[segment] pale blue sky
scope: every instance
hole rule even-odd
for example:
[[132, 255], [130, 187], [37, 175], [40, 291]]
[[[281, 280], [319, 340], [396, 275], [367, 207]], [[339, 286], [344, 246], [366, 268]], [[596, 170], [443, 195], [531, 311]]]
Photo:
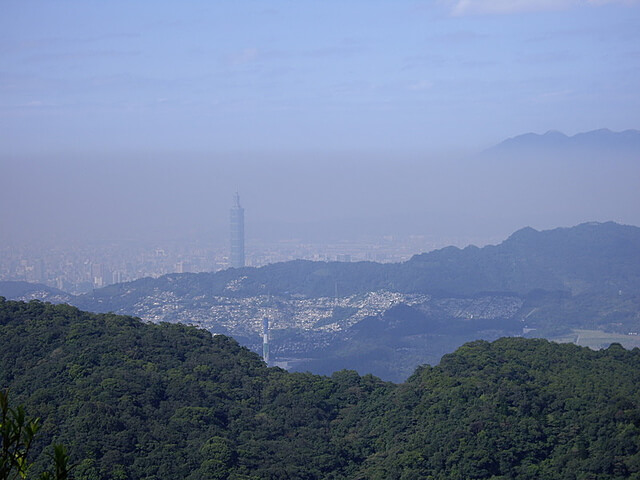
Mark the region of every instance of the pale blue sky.
[[4, 153], [66, 152], [225, 151], [377, 150], [422, 152], [475, 151], [520, 133], [555, 129], [570, 134], [604, 127], [616, 130], [640, 127], [640, 3], [565, 0], [361, 1], [24, 1], [2, 0], [0, 20], [0, 144]]
[[330, 234], [338, 239], [366, 233], [390, 235], [419, 233], [448, 239], [452, 234], [496, 239], [522, 227], [549, 228], [594, 220], [640, 224], [638, 162], [587, 164], [579, 158], [559, 164], [520, 160], [505, 164], [465, 163], [459, 153], [471, 154], [518, 134], [559, 129], [569, 135], [605, 127], [615, 131], [640, 128], [640, 3], [636, 1], [554, 0], [312, 1], [58, 1], [0, 0], [0, 225], [0, 244], [61, 236], [104, 239], [140, 234], [155, 241], [200, 230], [205, 238], [228, 239], [228, 210], [237, 189], [246, 208], [247, 236], [285, 238]]

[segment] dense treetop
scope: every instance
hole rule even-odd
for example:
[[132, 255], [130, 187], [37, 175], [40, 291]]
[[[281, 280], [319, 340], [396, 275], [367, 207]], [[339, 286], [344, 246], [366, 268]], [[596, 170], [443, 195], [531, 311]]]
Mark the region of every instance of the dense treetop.
[[43, 451], [53, 442], [68, 445], [76, 479], [153, 479], [176, 478], [201, 479], [398, 479], [421, 478], [448, 479], [589, 479], [640, 478], [640, 350], [627, 351], [615, 344], [601, 351], [520, 338], [466, 344], [435, 367], [421, 366], [406, 383], [397, 385], [345, 370], [326, 377], [267, 368], [260, 358], [227, 337], [176, 324], [146, 324], [134, 318], [107, 314], [89, 314], [70, 306], [6, 301], [0, 297], [0, 388], [10, 388], [12, 402], [24, 405], [30, 415], [42, 417], [42, 430], [33, 449], [35, 464], [47, 464]]

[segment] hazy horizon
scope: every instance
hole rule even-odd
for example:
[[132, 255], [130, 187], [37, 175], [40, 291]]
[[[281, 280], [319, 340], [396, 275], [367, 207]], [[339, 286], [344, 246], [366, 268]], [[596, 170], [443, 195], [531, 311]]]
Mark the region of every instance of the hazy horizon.
[[576, 225], [588, 221], [615, 221], [639, 226], [637, 179], [640, 168], [634, 160], [621, 160], [609, 165], [572, 159], [548, 159], [516, 165], [510, 160], [479, 161], [475, 159], [442, 160], [364, 155], [362, 159], [352, 155], [322, 155], [322, 161], [237, 157], [232, 161], [209, 163], [206, 158], [165, 156], [85, 160], [81, 158], [52, 162], [33, 160], [7, 165], [3, 190], [3, 212], [4, 236], [21, 242], [34, 236], [81, 240], [139, 238], [149, 242], [180, 239], [201, 241], [207, 237], [218, 245], [227, 243], [232, 194], [238, 190], [246, 215], [247, 239], [274, 240], [299, 238], [305, 241], [351, 240], [392, 235], [500, 239], [525, 226], [541, 229]]
[[245, 208], [247, 241], [297, 239], [316, 242], [390, 236], [429, 236], [435, 243], [451, 238], [474, 239], [480, 244], [504, 238], [525, 225], [543, 229], [609, 220], [640, 226], [639, 165], [633, 160], [568, 158], [480, 162], [474, 155], [510, 137], [529, 132], [561, 131], [569, 135], [601, 128], [619, 131], [640, 127], [640, 32], [640, 3], [633, 1], [502, 2], [445, 0], [432, 2], [268, 2], [185, 2], [6, 2], [0, 25], [0, 90], [1, 240], [6, 247], [33, 241], [62, 243], [136, 239], [157, 244], [169, 239], [223, 245], [228, 241], [228, 215], [233, 193], [238, 190]]

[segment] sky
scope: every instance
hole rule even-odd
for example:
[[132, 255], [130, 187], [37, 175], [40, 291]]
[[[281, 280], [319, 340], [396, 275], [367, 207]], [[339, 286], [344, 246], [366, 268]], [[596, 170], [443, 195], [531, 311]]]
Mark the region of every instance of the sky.
[[123, 150], [240, 150], [375, 149], [423, 151], [485, 148], [510, 136], [553, 129], [570, 134], [604, 127], [619, 130], [640, 126], [640, 3], [625, 1], [532, 0], [386, 1], [185, 1], [3, 1], [0, 31], [0, 143], [9, 152]]
[[[0, 1], [0, 149], [2, 220], [5, 239], [45, 236], [57, 230], [87, 233], [188, 230], [205, 223], [225, 235], [233, 191], [239, 190], [256, 235], [279, 226], [283, 238], [300, 232], [286, 232], [289, 224], [329, 222], [337, 229], [360, 222], [364, 230], [387, 219], [386, 227], [370, 231], [458, 231], [462, 228], [501, 235], [527, 224], [544, 228], [594, 220], [640, 221], [628, 203], [637, 201], [628, 183], [637, 170], [605, 170], [606, 188], [588, 197], [597, 176], [548, 183], [548, 175], [529, 183], [524, 197], [517, 180], [536, 178], [536, 166], [497, 180], [482, 179], [458, 160], [521, 133], [558, 130], [570, 135], [603, 127], [616, 131], [640, 128], [640, 1], [607, 0], [257, 1]], [[519, 195], [521, 203], [505, 201]], [[567, 187], [567, 200], [558, 192]]]

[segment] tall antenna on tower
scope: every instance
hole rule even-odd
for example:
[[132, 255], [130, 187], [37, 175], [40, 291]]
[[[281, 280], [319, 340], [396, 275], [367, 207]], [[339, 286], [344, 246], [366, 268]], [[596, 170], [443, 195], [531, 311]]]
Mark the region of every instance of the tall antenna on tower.
[[263, 359], [267, 366], [269, 365], [269, 321], [267, 317], [263, 317]]

